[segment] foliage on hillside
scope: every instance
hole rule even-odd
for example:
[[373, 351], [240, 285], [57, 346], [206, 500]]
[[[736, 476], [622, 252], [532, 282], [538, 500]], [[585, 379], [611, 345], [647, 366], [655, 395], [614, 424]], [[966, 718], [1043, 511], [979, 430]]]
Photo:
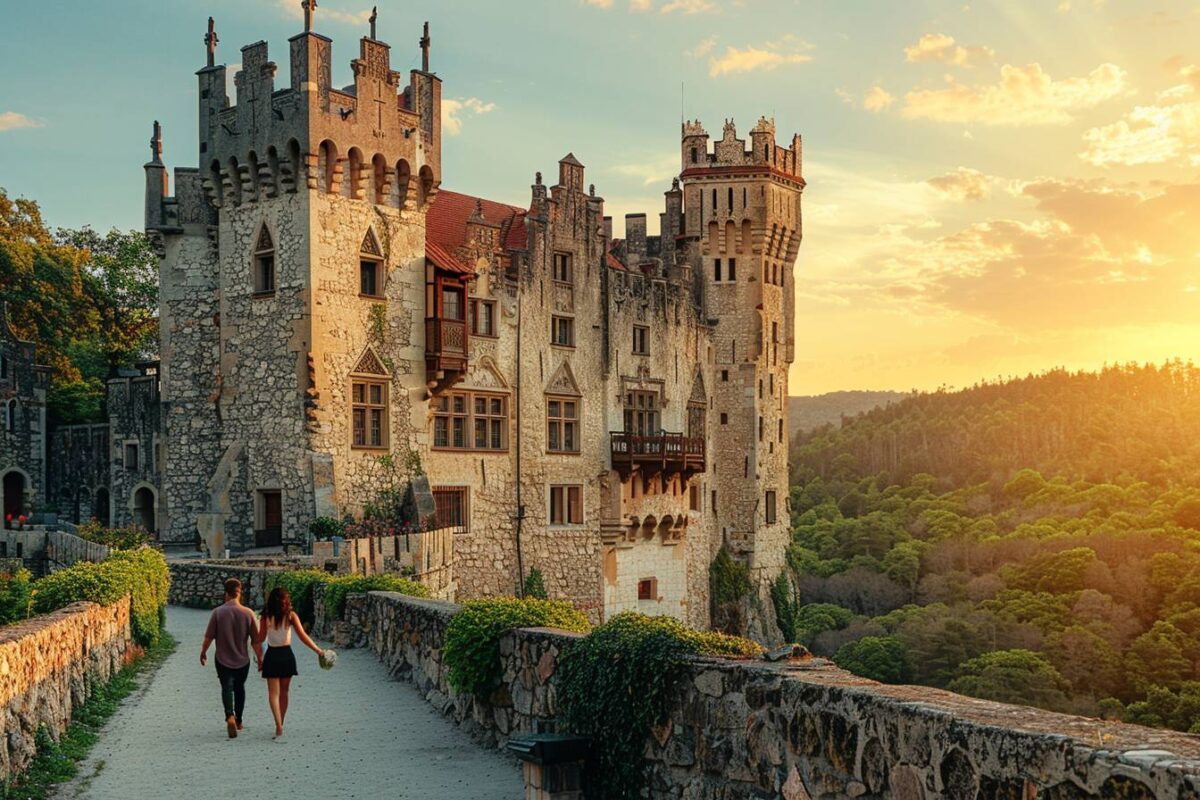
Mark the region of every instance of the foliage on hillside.
[[839, 425], [844, 417], [849, 418], [895, 403], [909, 396], [906, 392], [851, 390], [807, 396], [792, 396], [788, 398], [789, 435], [794, 436], [798, 433], [805, 433], [827, 425]]
[[886, 681], [913, 681], [988, 698], [1180, 728], [1200, 728], [1200, 438], [1200, 371], [1177, 362], [1163, 367], [1114, 367], [1094, 375], [1057, 372], [1002, 384], [919, 397], [853, 420], [840, 430], [815, 434], [795, 456], [791, 497], [793, 537], [787, 556], [800, 604], [793, 622], [799, 640], [855, 672]]
[[50, 232], [35, 201], [22, 198], [12, 199], [0, 188], [0, 296], [6, 300], [9, 324], [17, 335], [36, 344], [38, 362], [51, 366], [50, 415], [62, 423], [93, 421], [102, 415], [103, 381], [113, 367], [130, 364], [153, 353], [156, 345], [158, 262], [143, 233], [115, 231], [102, 235], [88, 228]]
[[1177, 361], [1160, 366], [1116, 365], [1095, 373], [1056, 371], [1001, 383], [984, 383], [963, 391], [922, 394], [856, 418], [841, 427], [821, 429], [799, 438], [792, 451], [793, 483], [807, 483], [813, 476], [843, 481], [878, 475], [886, 483], [906, 484], [922, 472], [935, 476], [940, 484], [952, 489], [987, 481], [1003, 481], [1021, 468], [1031, 468], [1049, 477], [1059, 475], [1100, 483], [1131, 477], [1160, 487], [1183, 483], [1200, 473], [1200, 368]]

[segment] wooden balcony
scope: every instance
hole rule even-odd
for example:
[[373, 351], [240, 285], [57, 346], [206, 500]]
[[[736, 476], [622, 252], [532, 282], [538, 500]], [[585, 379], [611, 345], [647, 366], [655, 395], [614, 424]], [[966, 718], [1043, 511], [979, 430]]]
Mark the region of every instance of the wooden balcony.
[[612, 468], [617, 470], [623, 480], [627, 479], [636, 468], [646, 475], [663, 473], [683, 475], [685, 479], [691, 475], [705, 470], [705, 440], [701, 437], [688, 437], [682, 434], [663, 431], [650, 435], [643, 435], [621, 431], [610, 432], [610, 444]]
[[466, 373], [468, 357], [468, 336], [465, 320], [438, 318], [426, 318], [426, 365], [427, 383], [437, 391], [458, 381]]

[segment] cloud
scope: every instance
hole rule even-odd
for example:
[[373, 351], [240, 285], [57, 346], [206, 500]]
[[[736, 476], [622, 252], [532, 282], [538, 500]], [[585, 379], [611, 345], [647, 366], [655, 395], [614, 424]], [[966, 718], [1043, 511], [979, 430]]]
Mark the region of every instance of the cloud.
[[958, 167], [955, 171], [928, 180], [927, 183], [937, 191], [954, 199], [976, 201], [984, 199], [988, 195], [990, 177], [976, 170], [964, 167]]
[[453, 99], [449, 98], [443, 99], [441, 104], [442, 128], [445, 133], [450, 136], [456, 136], [461, 134], [464, 118], [471, 116], [476, 116], [489, 113], [495, 109], [495, 104], [491, 102], [486, 102], [474, 97]]
[[39, 128], [44, 127], [44, 122], [36, 120], [18, 112], [8, 111], [0, 112], [0, 132], [20, 129]]
[[879, 112], [887, 108], [894, 102], [895, 98], [880, 86], [873, 86], [864, 94], [862, 106], [865, 110], [873, 112]]
[[701, 58], [711, 52], [716, 45], [717, 40], [717, 36], [713, 35], [701, 41], [694, 47], [689, 50], [685, 51], [685, 54], [697, 59]]
[[612, 172], [616, 174], [641, 180], [643, 186], [648, 186], [661, 184], [678, 174], [680, 167], [680, 157], [678, 153], [666, 153], [660, 156], [644, 161], [619, 164], [610, 168]]
[[665, 14], [675, 12], [680, 12], [684, 14], [692, 14], [712, 12], [717, 10], [716, 5], [708, 0], [671, 0], [660, 8], [660, 13]]
[[613, 4], [613, 0], [582, 0], [583, 4], [606, 9], [611, 8]]
[[629, 10], [632, 12], [646, 12], [652, 9], [652, 0], [629, 0]]
[[1155, 104], [1138, 106], [1114, 123], [1090, 129], [1082, 135], [1085, 146], [1079, 157], [1096, 166], [1157, 164], [1176, 163], [1200, 166], [1200, 69], [1193, 65], [1177, 65], [1175, 73], [1186, 82], [1158, 93]]
[[812, 49], [811, 45], [789, 34], [778, 41], [767, 43], [761, 46], [749, 46], [743, 49], [727, 46], [723, 54], [718, 57], [711, 58], [709, 62], [709, 73], [711, 77], [745, 72], [773, 70], [785, 65], [806, 63], [812, 60], [811, 56], [801, 51]]
[[[327, 6], [325, 0], [321, 0], [314, 16], [314, 29], [324, 20], [332, 20], [340, 23], [352, 25], [364, 25], [368, 23], [371, 13], [370, 9], [365, 9], [353, 12]], [[296, 0], [275, 0], [275, 7], [291, 19], [303, 20], [304, 14], [301, 3]]]
[[999, 83], [968, 86], [947, 75], [945, 89], [914, 89], [905, 96], [906, 105], [902, 113], [907, 118], [959, 123], [974, 123], [997, 126], [1042, 125], [1062, 125], [1072, 121], [1074, 113], [1094, 107], [1127, 91], [1127, 73], [1113, 64], [1102, 64], [1085, 76], [1054, 80], [1036, 63], [1023, 67], [1007, 65], [1001, 66]]
[[928, 62], [937, 62], [960, 66], [973, 66], [980, 62], [993, 60], [994, 50], [985, 46], [975, 46], [965, 47], [957, 44], [952, 36], [941, 33], [931, 33], [922, 35], [915, 45], [905, 48], [906, 60], [911, 63]]

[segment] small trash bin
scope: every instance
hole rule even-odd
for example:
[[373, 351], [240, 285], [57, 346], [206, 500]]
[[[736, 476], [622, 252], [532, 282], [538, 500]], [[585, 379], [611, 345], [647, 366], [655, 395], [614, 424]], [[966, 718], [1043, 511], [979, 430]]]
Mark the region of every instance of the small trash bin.
[[523, 762], [523, 773], [526, 789], [526, 797], [530, 800], [583, 800], [583, 772], [591, 747], [591, 738], [568, 734], [538, 733], [515, 734], [508, 742], [506, 747]]

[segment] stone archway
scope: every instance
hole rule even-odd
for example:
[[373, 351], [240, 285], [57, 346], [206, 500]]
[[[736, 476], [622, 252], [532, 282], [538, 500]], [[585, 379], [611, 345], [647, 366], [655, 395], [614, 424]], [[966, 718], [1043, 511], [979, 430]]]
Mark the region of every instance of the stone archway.
[[157, 496], [151, 487], [143, 485], [135, 490], [131, 499], [132, 522], [152, 534], [157, 534]]
[[11, 470], [4, 474], [0, 487], [3, 495], [3, 513], [5, 518], [11, 516], [14, 520], [20, 515], [24, 513], [25, 495], [29, 487], [27, 476], [19, 470]]

